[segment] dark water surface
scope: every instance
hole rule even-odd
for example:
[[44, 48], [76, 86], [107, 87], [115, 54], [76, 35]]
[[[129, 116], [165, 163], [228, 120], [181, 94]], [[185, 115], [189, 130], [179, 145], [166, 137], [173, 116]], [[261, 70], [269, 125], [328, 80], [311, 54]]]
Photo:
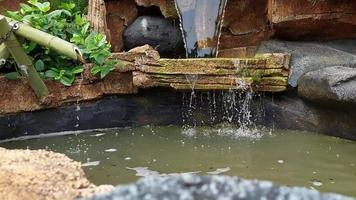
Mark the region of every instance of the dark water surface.
[[0, 146], [12, 149], [18, 148], [27, 149], [47, 149], [66, 154], [73, 159], [84, 163], [84, 168], [90, 180], [97, 184], [120, 184], [127, 183], [137, 180], [140, 176], [155, 175], [163, 175], [179, 173], [218, 174], [237, 176], [245, 178], [270, 180], [280, 184], [292, 186], [304, 186], [327, 192], [333, 192], [356, 196], [356, 142], [305, 132], [282, 130], [242, 130], [227, 124], [214, 127], [200, 127], [196, 129], [184, 130], [180, 127], [175, 126], [116, 129], [86, 132], [78, 135], [70, 135], [15, 141], [0, 144]]

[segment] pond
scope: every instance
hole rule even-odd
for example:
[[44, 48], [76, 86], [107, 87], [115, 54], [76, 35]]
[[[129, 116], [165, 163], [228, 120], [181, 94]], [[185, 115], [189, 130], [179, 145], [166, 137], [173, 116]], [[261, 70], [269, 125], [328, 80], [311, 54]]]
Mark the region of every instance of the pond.
[[286, 130], [270, 130], [263, 128], [256, 130], [246, 130], [227, 124], [222, 124], [212, 127], [183, 128], [178, 126], [165, 126], [159, 127], [149, 126], [134, 128], [125, 128], [89, 131], [76, 134], [61, 135], [12, 141], [0, 144], [0, 146], [11, 149], [19, 148], [24, 149], [47, 149], [65, 154], [73, 159], [84, 163], [84, 169], [89, 179], [96, 184], [123, 184], [135, 181], [142, 176], [157, 175], [161, 176], [178, 173], [216, 174], [236, 176], [251, 179], [271, 180], [276, 183], [291, 186], [303, 186], [316, 189], [325, 192], [334, 192], [352, 196], [356, 196], [356, 142], [336, 138], [307, 132], [301, 132]]

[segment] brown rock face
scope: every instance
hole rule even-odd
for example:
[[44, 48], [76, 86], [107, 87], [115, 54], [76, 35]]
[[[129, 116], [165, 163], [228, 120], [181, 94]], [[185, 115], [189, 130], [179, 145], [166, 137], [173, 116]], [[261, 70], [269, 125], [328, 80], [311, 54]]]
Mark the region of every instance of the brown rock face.
[[0, 13], [4, 13], [5, 10], [17, 10], [19, 8], [19, 4], [27, 1], [25, 0], [0, 0]]
[[324, 40], [356, 37], [356, 1], [344, 0], [297, 0], [293, 1], [289, 0], [270, 0], [269, 17], [276, 31], [276, 36], [283, 39], [304, 40]]
[[132, 0], [122, 0], [118, 1], [106, 1], [107, 21], [108, 27], [110, 34], [109, 38], [112, 45], [112, 51], [117, 52], [121, 51], [123, 48], [124, 43], [123, 42], [123, 33], [126, 27], [136, 19], [138, 10], [137, 9], [136, 3]]
[[117, 71], [112, 71], [105, 79], [97, 81], [91, 82], [85, 79], [82, 83], [76, 82], [71, 87], [67, 87], [57, 82], [51, 81], [47, 81], [45, 82], [50, 92], [50, 95], [46, 104], [41, 104], [36, 97], [29, 85], [21, 80], [8, 80], [2, 76], [0, 78], [0, 101], [0, 114], [6, 114], [27, 111], [33, 111], [46, 108], [57, 107], [61, 105], [78, 101], [87, 101], [97, 99], [105, 95], [118, 94], [131, 94], [136, 92], [136, 88], [132, 82], [132, 73], [121, 73]]
[[[219, 54], [220, 57], [235, 57], [241, 55], [241, 50], [235, 48], [241, 47], [254, 46], [258, 45], [260, 41], [268, 39], [272, 34], [272, 32], [268, 22], [268, 0], [261, 0], [257, 1], [253, 0], [230, 0], [227, 5], [225, 13], [224, 22], [224, 27], [220, 41], [220, 47], [221, 52], [229, 52], [228, 54], [224, 53]], [[248, 54], [248, 52], [244, 52], [243, 54]]]
[[135, 0], [138, 6], [148, 7], [152, 6], [156, 6], [159, 7], [162, 13], [165, 17], [171, 17], [176, 18], [178, 17], [177, 14], [175, 7], [175, 0]]
[[97, 192], [109, 191], [114, 188], [111, 186], [104, 186], [98, 187], [92, 184], [87, 180], [79, 162], [73, 161], [64, 155], [43, 150], [38, 150], [34, 151], [30, 150], [9, 150], [0, 148], [0, 199], [5, 200], [21, 200], [25, 199], [48, 200], [71, 200], [80, 197], [88, 197]]

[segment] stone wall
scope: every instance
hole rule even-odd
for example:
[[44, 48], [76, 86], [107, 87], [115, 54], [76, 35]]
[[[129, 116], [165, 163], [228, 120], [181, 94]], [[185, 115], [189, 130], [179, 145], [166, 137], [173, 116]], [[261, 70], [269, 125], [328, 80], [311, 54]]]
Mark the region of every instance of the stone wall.
[[[274, 37], [290, 40], [323, 40], [353, 38], [356, 37], [356, 1], [344, 0], [297, 0], [293, 1], [287, 0], [229, 0], [226, 11], [223, 32], [220, 47], [220, 56], [225, 57], [239, 56], [244, 55], [253, 54], [255, 48], [249, 48], [256, 46], [262, 41]], [[177, 20], [174, 5], [174, 0], [105, 0], [107, 13], [106, 19], [108, 25], [107, 32], [112, 44], [112, 50], [116, 52], [124, 50], [123, 35], [124, 31], [140, 14], [139, 10], [143, 8], [159, 8], [163, 16]], [[17, 8], [18, 4], [25, 0], [0, 0], [0, 13], [6, 8], [13, 10]]]
[[[225, 57], [247, 55], [253, 53], [254, 48], [249, 47], [258, 46], [261, 41], [269, 39], [273, 37], [290, 40], [323, 40], [352, 38], [356, 37], [356, 2], [347, 0], [329, 0], [325, 1], [315, 0], [298, 0], [294, 1], [286, 0], [232, 0], [228, 1], [220, 47], [220, 56]], [[172, 0], [135, 0], [123, 0], [119, 1], [107, 1], [107, 8], [108, 12], [107, 17], [109, 28], [112, 32], [110, 36], [115, 51], [121, 51], [123, 47], [122, 31], [136, 19], [139, 14], [137, 10], [141, 7], [159, 7], [165, 17], [170, 18], [176, 18], [176, 15], [172, 14], [173, 6]]]

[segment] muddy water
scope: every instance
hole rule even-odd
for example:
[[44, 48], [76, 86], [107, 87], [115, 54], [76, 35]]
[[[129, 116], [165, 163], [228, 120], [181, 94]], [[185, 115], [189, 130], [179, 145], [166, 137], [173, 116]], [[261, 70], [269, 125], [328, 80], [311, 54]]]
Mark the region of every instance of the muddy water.
[[260, 130], [248, 131], [227, 125], [213, 127], [201, 127], [189, 133], [177, 126], [131, 128], [89, 132], [76, 135], [70, 135], [18, 141], [9, 142], [0, 144], [1, 147], [12, 148], [47, 149], [63, 153], [76, 160], [84, 163], [84, 168], [89, 178], [96, 184], [120, 184], [135, 181], [141, 176], [154, 175], [164, 175], [178, 173], [218, 174], [237, 176], [252, 179], [264, 179], [291, 186], [304, 186], [327, 192], [333, 192], [356, 196], [356, 142], [349, 141], [311, 133], [282, 130]]

